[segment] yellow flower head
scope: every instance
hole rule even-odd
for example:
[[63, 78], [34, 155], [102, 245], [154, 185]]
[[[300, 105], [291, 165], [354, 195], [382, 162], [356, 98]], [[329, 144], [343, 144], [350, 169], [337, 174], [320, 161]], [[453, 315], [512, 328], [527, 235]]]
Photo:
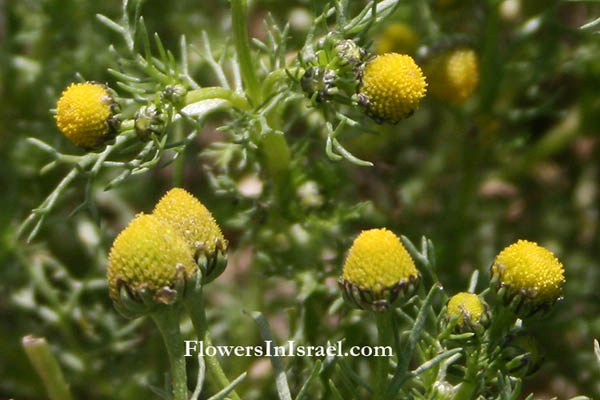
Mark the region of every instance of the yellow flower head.
[[226, 250], [227, 243], [220, 229], [209, 210], [196, 198], [182, 188], [173, 188], [166, 193], [156, 205], [153, 211], [154, 215], [170, 225], [183, 237], [194, 254], [200, 247], [205, 251], [211, 254], [218, 250]]
[[66, 137], [79, 146], [89, 150], [99, 146], [114, 136], [114, 131], [111, 127], [109, 119], [113, 116], [113, 106], [114, 102], [110, 94], [103, 85], [90, 82], [71, 84], [64, 90], [57, 104], [57, 111], [55, 117], [58, 128], [64, 133]]
[[512, 301], [512, 297], [517, 294], [523, 297], [525, 301], [534, 306], [552, 305], [561, 295], [562, 286], [565, 282], [563, 266], [553, 253], [533, 242], [525, 240], [520, 240], [507, 247], [498, 254], [491, 268], [492, 276], [496, 278], [500, 287], [506, 289], [506, 301]]
[[462, 292], [453, 296], [449, 301], [447, 307], [447, 317], [452, 318], [458, 316], [458, 326], [463, 327], [466, 323], [477, 324], [480, 322], [484, 315], [485, 311], [485, 307], [478, 295], [466, 292]]
[[411, 257], [396, 235], [384, 228], [363, 231], [354, 241], [344, 265], [340, 283], [346, 292], [350, 291], [358, 293], [348, 293], [355, 299], [359, 297], [358, 301], [353, 302], [362, 307], [365, 302], [370, 306], [386, 308], [397, 299], [399, 294], [407, 287], [417, 283], [420, 276]]
[[162, 288], [173, 288], [180, 273], [185, 271], [185, 277], [190, 276], [198, 269], [189, 248], [181, 236], [167, 224], [155, 216], [141, 213], [137, 215], [123, 231], [116, 238], [110, 251], [107, 275], [111, 297], [116, 303], [120, 302], [120, 290], [123, 285], [134, 295], [147, 291], [156, 295]]
[[453, 104], [462, 104], [471, 97], [477, 87], [479, 80], [479, 68], [478, 57], [474, 50], [466, 48], [460, 48], [442, 53], [434, 57], [426, 63], [425, 68], [430, 84], [430, 90], [433, 95], [443, 100]]
[[393, 53], [389, 53], [376, 57], [368, 62], [364, 70], [359, 91], [359, 101], [366, 106], [368, 114], [378, 122], [396, 123], [412, 114], [417, 108], [421, 99], [425, 96], [427, 85], [425, 78], [420, 68], [410, 56]]
[[413, 29], [408, 25], [401, 23], [393, 23], [388, 26], [375, 41], [376, 54], [383, 54], [392, 52], [396, 52], [404, 54], [412, 54], [416, 48], [418, 39]]

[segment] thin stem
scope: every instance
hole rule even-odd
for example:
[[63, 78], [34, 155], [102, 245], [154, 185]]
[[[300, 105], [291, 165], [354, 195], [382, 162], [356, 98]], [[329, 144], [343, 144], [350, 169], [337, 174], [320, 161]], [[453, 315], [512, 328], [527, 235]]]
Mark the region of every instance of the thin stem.
[[72, 398], [69, 388], [66, 382], [59, 364], [54, 355], [53, 355], [47, 342], [44, 338], [37, 338], [30, 336], [25, 336], [22, 340], [22, 344], [28, 357], [33, 365], [35, 369], [40, 376], [51, 400], [71, 400]]
[[158, 327], [167, 348], [170, 364], [174, 400], [188, 400], [187, 378], [184, 343], [179, 328], [179, 313], [173, 308], [169, 306], [160, 306], [150, 315]]
[[[388, 357], [382, 357], [377, 357], [375, 379], [375, 399], [379, 400], [379, 399], [383, 400], [387, 398], [386, 393], [388, 384], [389, 362]], [[378, 332], [378, 346], [389, 346], [392, 342], [392, 321], [393, 313], [389, 311], [381, 313], [377, 313], [376, 317], [376, 321]]]
[[467, 358], [466, 365], [467, 369], [464, 377], [458, 389], [453, 398], [453, 400], [469, 400], [473, 398], [474, 393], [477, 388], [477, 383], [476, 378], [478, 373], [481, 369], [479, 361], [479, 351], [469, 354], [467, 352]]
[[265, 158], [267, 169], [279, 188], [280, 187], [285, 184], [291, 160], [290, 151], [285, 138], [283, 134], [268, 132], [263, 137], [261, 145], [261, 149]]
[[501, 82], [503, 68], [501, 68], [502, 63], [497, 61], [503, 59], [498, 44], [500, 42], [498, 39], [499, 26], [498, 17], [498, 6], [499, 0], [493, 0], [488, 2], [486, 10], [486, 17], [485, 24], [483, 24], [484, 30], [481, 35], [482, 39], [481, 75], [483, 78], [479, 89], [480, 99], [479, 109], [483, 112], [488, 112], [492, 109], [500, 83]]
[[488, 330], [490, 348], [494, 349], [496, 341], [502, 340], [511, 328], [515, 322], [516, 316], [512, 310], [507, 307], [503, 306], [499, 306], [494, 308], [491, 320], [491, 324]]
[[[212, 342], [210, 334], [208, 330], [203, 298], [201, 293], [194, 296], [190, 296], [185, 301], [185, 305], [193, 324], [197, 337], [203, 341], [205, 348], [212, 346]], [[204, 357], [208, 374], [217, 383], [219, 390], [229, 386], [230, 382], [223, 370], [217, 357], [205, 354]], [[238, 394], [234, 391], [230, 392], [231, 400], [241, 400]]]
[[[173, 175], [173, 183], [174, 187], [183, 187], [184, 180], [185, 166], [185, 149], [186, 148], [182, 149], [177, 158], [174, 162]], [[176, 142], [180, 142], [184, 139], [184, 135], [183, 126], [181, 123], [176, 123], [174, 129], [174, 139]]]
[[246, 0], [231, 0], [232, 18], [232, 22], [234, 37], [234, 43], [241, 71], [242, 78], [245, 85], [248, 98], [255, 104], [260, 104], [261, 100], [260, 86], [252, 58], [250, 52], [250, 41], [249, 43], [246, 15]]

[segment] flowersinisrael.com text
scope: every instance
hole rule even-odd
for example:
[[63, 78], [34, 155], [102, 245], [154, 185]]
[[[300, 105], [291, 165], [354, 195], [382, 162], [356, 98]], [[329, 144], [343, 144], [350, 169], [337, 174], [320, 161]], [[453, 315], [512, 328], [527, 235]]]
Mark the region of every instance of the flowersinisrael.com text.
[[263, 346], [234, 346], [230, 345], [214, 346], [213, 345], [205, 346], [203, 341], [193, 340], [185, 340], [185, 356], [189, 357], [197, 355], [213, 357], [213, 356], [230, 357], [228, 356], [245, 357], [260, 357], [264, 356], [271, 357], [291, 357], [295, 356], [318, 357], [390, 357], [393, 355], [391, 346], [353, 346], [344, 351], [342, 345], [344, 341], [337, 341], [334, 345], [329, 342], [325, 345], [317, 346], [312, 346], [296, 345], [295, 341], [288, 341], [286, 346], [277, 346], [270, 340], [265, 341]]

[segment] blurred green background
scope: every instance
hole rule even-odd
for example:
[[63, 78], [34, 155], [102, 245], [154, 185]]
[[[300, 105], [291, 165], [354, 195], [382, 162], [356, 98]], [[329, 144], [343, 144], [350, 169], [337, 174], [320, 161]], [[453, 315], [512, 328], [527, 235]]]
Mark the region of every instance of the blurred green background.
[[[591, 29], [578, 28], [600, 16], [600, 7], [593, 2], [543, 1], [539, 0], [404, 2], [388, 22], [404, 22], [414, 30], [422, 49], [453, 41], [470, 44], [480, 53], [481, 80], [473, 100], [457, 108], [427, 96], [416, 115], [396, 126], [370, 126], [376, 135], [350, 131], [340, 140], [358, 156], [375, 162], [371, 169], [326, 159], [320, 127], [301, 117], [289, 127], [288, 140], [293, 146], [297, 181], [292, 182], [301, 210], [274, 221], [252, 189], [269, 183], [260, 168], [227, 171], [237, 190], [217, 190], [211, 176], [222, 173], [209, 157], [199, 155], [213, 142], [227, 138], [217, 128], [226, 116], [213, 117], [186, 151], [184, 185], [213, 211], [233, 249], [228, 272], [209, 288], [209, 314], [217, 343], [248, 344], [258, 341], [257, 327], [239, 309], [260, 310], [267, 315], [280, 341], [300, 330], [307, 343], [321, 344], [335, 335], [369, 341], [374, 334], [354, 320], [342, 323], [327, 309], [340, 294], [335, 285], [346, 249], [361, 229], [383, 225], [416, 241], [424, 234], [435, 242], [441, 279], [450, 293], [465, 289], [473, 269], [483, 272], [480, 288], [485, 286], [485, 274], [496, 253], [519, 238], [531, 239], [553, 250], [565, 266], [567, 281], [564, 297], [550, 318], [532, 325], [546, 353], [546, 362], [536, 377], [525, 384], [525, 392], [536, 392], [536, 399], [584, 395], [600, 397], [600, 372], [592, 351], [592, 340], [600, 335], [600, 239], [598, 234], [600, 169], [600, 37]], [[110, 174], [101, 178], [94, 196], [101, 212], [99, 225], [86, 210], [70, 215], [84, 197], [85, 180], [75, 180], [32, 243], [16, 237], [17, 227], [68, 171], [62, 167], [40, 176], [39, 170], [49, 158], [24, 140], [34, 136], [65, 152], [81, 154], [56, 128], [51, 112], [62, 90], [80, 74], [87, 80], [115, 83], [105, 70], [117, 64], [108, 47], [124, 48], [118, 37], [95, 19], [97, 12], [118, 20], [121, 7], [120, 1], [50, 0], [0, 0], [0, 295], [0, 398], [45, 399], [45, 391], [19, 344], [26, 333], [48, 338], [78, 399], [141, 399], [153, 396], [148, 386], [161, 387], [167, 360], [157, 333], [146, 319], [128, 323], [113, 310], [103, 281], [107, 254], [113, 239], [137, 211], [147, 211], [173, 183], [170, 167], [135, 176], [114, 191], [101, 191]], [[229, 40], [230, 22], [226, 0], [165, 2], [148, 0], [141, 9], [150, 32], [158, 32], [166, 46], [177, 53], [180, 34], [200, 49], [201, 32], [206, 30], [215, 48]], [[252, 1], [250, 34], [264, 38], [262, 19], [271, 11], [279, 23], [291, 22], [289, 54], [300, 47], [312, 18], [309, 1]], [[243, 387], [247, 398], [274, 398], [274, 385], [267, 360], [243, 358], [224, 360], [229, 376], [251, 371]], [[205, 63], [191, 53], [192, 75], [205, 85], [212, 85]], [[308, 372], [302, 360], [289, 360], [292, 385], [300, 385]], [[85, 288], [74, 304], [67, 304], [70, 292], [83, 284]], [[289, 115], [306, 116], [306, 104], [301, 102]], [[385, 25], [371, 32], [375, 40]]]

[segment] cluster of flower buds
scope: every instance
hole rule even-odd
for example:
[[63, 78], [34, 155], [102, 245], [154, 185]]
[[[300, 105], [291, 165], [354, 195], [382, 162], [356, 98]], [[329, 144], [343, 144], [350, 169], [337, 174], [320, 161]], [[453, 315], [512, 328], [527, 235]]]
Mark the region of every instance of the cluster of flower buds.
[[352, 40], [337, 40], [330, 38], [324, 42], [310, 62], [305, 62], [306, 68], [300, 84], [309, 97], [321, 102], [331, 99], [333, 94], [344, 92], [362, 107], [367, 115], [379, 123], [388, 123], [395, 124], [413, 114], [426, 92], [427, 84], [420, 68], [408, 54], [388, 53], [368, 58], [366, 50], [360, 47]]
[[[117, 134], [121, 124], [119, 116], [120, 107], [117, 96], [108, 86], [93, 82], [71, 84], [63, 92], [57, 103], [55, 119], [58, 127], [69, 140], [86, 150], [94, 150], [100, 148], [114, 138]], [[169, 108], [181, 108], [185, 103], [187, 89], [181, 85], [168, 85], [160, 95], [161, 102], [142, 106], [137, 111], [134, 116], [134, 128], [139, 140], [148, 141], [155, 135], [159, 137], [165, 132], [169, 119]]]
[[152, 214], [138, 214], [124, 230], [117, 236], [110, 251], [107, 275], [111, 297], [119, 311], [126, 317], [133, 318], [149, 313], [158, 305], [171, 305], [176, 303], [189, 293], [200, 291], [203, 284], [210, 282], [222, 273], [227, 263], [226, 253], [227, 243], [210, 212], [192, 195], [180, 188], [174, 188], [165, 195], [156, 206]]
[[[408, 252], [396, 235], [385, 228], [363, 231], [354, 241], [348, 253], [339, 282], [346, 300], [352, 305], [362, 309], [384, 311], [396, 304], [401, 299], [413, 294], [420, 281], [421, 276]], [[523, 318], [546, 314], [555, 302], [560, 299], [562, 287], [564, 283], [564, 271], [562, 265], [550, 251], [532, 242], [520, 240], [501, 251], [496, 258], [491, 268], [491, 287], [495, 290], [500, 307], [507, 307], [517, 316]], [[447, 322], [455, 321], [457, 329], [462, 332], [469, 331], [481, 333], [491, 322], [487, 306], [480, 296], [473, 293], [461, 292], [452, 297], [447, 304], [446, 312]]]
[[352, 95], [356, 88], [356, 81], [357, 71], [364, 61], [366, 52], [353, 41], [348, 39], [344, 40], [337, 38], [333, 35], [329, 35], [316, 44], [316, 48], [305, 59], [301, 57], [301, 63], [305, 69], [304, 73], [300, 80], [302, 88], [308, 97], [318, 102], [328, 101], [335, 95], [341, 94]]

